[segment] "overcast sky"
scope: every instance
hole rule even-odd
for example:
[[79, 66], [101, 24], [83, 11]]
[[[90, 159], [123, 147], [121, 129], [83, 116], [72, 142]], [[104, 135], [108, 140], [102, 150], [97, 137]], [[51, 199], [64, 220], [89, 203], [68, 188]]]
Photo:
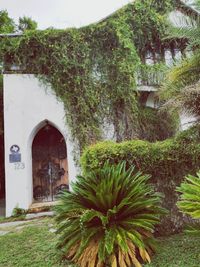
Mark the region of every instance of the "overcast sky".
[[74, 27], [78, 27], [92, 23], [98, 21], [103, 18], [120, 8], [127, 3], [131, 2], [131, 0], [0, 0], [0, 10], [6, 9], [8, 12], [10, 17], [14, 19], [17, 24], [18, 18], [24, 16], [28, 16], [37, 21], [39, 29], [44, 29], [49, 27], [62, 28]]

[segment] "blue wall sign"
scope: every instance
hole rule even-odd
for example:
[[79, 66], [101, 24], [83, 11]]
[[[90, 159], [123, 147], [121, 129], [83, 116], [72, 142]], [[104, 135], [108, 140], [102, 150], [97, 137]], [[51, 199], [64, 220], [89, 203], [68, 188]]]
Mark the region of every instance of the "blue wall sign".
[[20, 149], [21, 148], [17, 145], [12, 145], [10, 148], [11, 155], [10, 153], [9, 156], [9, 161], [10, 163], [21, 162], [21, 153], [19, 153]]

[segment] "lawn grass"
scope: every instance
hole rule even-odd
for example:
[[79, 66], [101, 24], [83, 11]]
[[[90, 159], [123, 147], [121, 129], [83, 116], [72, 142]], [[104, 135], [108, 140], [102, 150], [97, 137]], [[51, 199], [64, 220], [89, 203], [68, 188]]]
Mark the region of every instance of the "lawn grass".
[[[44, 218], [42, 219], [33, 221], [34, 225], [30, 226], [24, 226], [24, 228], [14, 228], [11, 233], [0, 237], [0, 267], [16, 267], [14, 266], [23, 267], [60, 267], [69, 266], [68, 263], [61, 261], [61, 252], [55, 249], [56, 239], [56, 234], [49, 231], [53, 227], [53, 218]], [[183, 234], [179, 234], [167, 238], [163, 238], [159, 240], [157, 253], [152, 258], [152, 263], [144, 266], [145, 267], [200, 267], [200, 237], [190, 236]]]
[[13, 229], [12, 233], [2, 236], [0, 236], [0, 267], [12, 267], [16, 266], [21, 267], [29, 267], [27, 266], [36, 267], [58, 267], [65, 266], [61, 261], [61, 256], [55, 248], [56, 241], [56, 237], [54, 233], [48, 232], [51, 227], [47, 226], [53, 221], [49, 219], [42, 219], [38, 225], [35, 221], [35, 226], [27, 226], [19, 230]]
[[192, 236], [184, 234], [178, 234], [180, 235], [175, 235], [167, 238], [163, 238], [159, 240], [158, 247], [156, 254], [152, 257], [152, 263], [144, 266], [147, 267], [199, 267], [200, 265], [200, 236]]
[[26, 215], [19, 215], [21, 216], [17, 216], [5, 217], [0, 217], [0, 225], [1, 223], [10, 222], [17, 221], [21, 221], [26, 219]]

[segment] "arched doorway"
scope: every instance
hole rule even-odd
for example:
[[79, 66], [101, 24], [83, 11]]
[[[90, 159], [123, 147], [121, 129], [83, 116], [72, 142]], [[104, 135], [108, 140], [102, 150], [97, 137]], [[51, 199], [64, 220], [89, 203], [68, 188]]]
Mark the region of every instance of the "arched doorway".
[[46, 125], [38, 131], [33, 141], [32, 147], [33, 185], [33, 202], [46, 202], [55, 200], [60, 191], [68, 189], [68, 177], [67, 154], [66, 145], [65, 140], [63, 136], [56, 128], [51, 125], [46, 120]]

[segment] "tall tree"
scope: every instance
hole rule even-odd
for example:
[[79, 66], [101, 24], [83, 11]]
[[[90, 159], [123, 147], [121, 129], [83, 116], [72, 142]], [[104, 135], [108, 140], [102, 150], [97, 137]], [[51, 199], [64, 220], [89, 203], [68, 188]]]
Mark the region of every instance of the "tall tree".
[[11, 33], [15, 31], [16, 27], [15, 23], [14, 23], [13, 19], [12, 19], [8, 16], [8, 12], [6, 10], [2, 10], [1, 12], [0, 10], [0, 31], [1, 35], [3, 33]]
[[33, 20], [29, 17], [23, 16], [25, 17], [20, 17], [19, 20], [18, 30], [23, 32], [29, 30], [36, 30], [37, 28], [37, 22]]

